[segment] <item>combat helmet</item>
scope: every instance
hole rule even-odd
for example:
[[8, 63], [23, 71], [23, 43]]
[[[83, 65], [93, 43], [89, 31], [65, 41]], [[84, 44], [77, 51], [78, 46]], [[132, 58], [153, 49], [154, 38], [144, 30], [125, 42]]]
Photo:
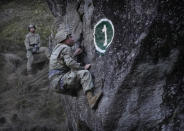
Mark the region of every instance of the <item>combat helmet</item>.
[[36, 29], [35, 25], [31, 24], [28, 26], [28, 30], [29, 32], [31, 27], [32, 28]]
[[61, 24], [59, 28], [59, 31], [56, 33], [55, 38], [58, 44], [59, 43], [60, 43], [66, 39], [69, 34], [72, 34], [68, 32], [70, 31], [68, 30], [67, 30], [66, 26], [63, 24]]

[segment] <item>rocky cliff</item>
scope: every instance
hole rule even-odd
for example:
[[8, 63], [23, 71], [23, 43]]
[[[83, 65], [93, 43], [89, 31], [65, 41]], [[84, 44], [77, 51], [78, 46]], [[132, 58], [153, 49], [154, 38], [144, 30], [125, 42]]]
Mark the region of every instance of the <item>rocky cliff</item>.
[[[184, 58], [183, 46], [184, 32], [184, 17], [183, 0], [115, 0], [46, 0], [47, 4], [42, 0], [2, 0], [0, 3], [0, 68], [1, 72], [0, 77], [0, 131], [60, 131], [58, 130], [85, 131], [182, 131], [184, 128]], [[78, 60], [83, 63], [91, 63], [93, 67], [89, 70], [92, 73], [95, 85], [95, 92], [102, 90], [104, 94], [96, 110], [91, 110], [88, 105], [86, 97], [81, 88], [75, 96], [71, 96], [52, 93], [45, 89], [49, 88], [48, 75], [48, 61], [41, 59], [33, 64], [35, 71], [32, 76], [27, 76], [26, 71], [26, 53], [23, 41], [27, 30], [27, 25], [34, 22], [37, 26], [37, 32], [40, 33], [43, 45], [47, 46], [49, 42], [50, 49], [55, 46], [54, 35], [57, 30], [61, 30], [60, 25], [63, 24], [71, 30], [69, 30], [73, 35], [75, 40], [80, 40], [76, 46], [83, 48], [84, 53]], [[98, 22], [104, 19], [107, 19], [112, 22], [113, 30], [109, 31], [109, 26], [97, 26]], [[105, 53], [99, 51], [95, 44], [96, 37], [102, 44], [106, 40]], [[111, 40], [105, 38], [111, 34], [114, 30], [114, 34]], [[101, 30], [95, 34], [96, 28], [94, 27], [99, 27]], [[48, 11], [48, 6], [52, 14]], [[56, 20], [54, 23], [53, 16]], [[63, 114], [63, 107], [65, 112]], [[103, 34], [104, 36], [98, 35]]]
[[[93, 75], [95, 86], [95, 91], [103, 90], [104, 95], [96, 110], [91, 110], [88, 105], [86, 98], [81, 89], [77, 96], [61, 96], [67, 118], [67, 122], [70, 130], [110, 131], [114, 130], [119, 131], [146, 131], [150, 130], [155, 131], [181, 131], [184, 127], [184, 116], [183, 112], [184, 108], [184, 75], [184, 55], [183, 51], [184, 25], [184, 19], [183, 15], [184, 11], [182, 0], [131, 0], [76, 0], [46, 0], [52, 13], [57, 18], [56, 29], [59, 30], [60, 24], [63, 23], [68, 27], [76, 40], [81, 38], [81, 46], [84, 50], [85, 54], [80, 61], [87, 63], [91, 63], [93, 67], [89, 70]], [[114, 26], [114, 37], [112, 42], [104, 54], [97, 52], [94, 43], [94, 27], [98, 21], [105, 18], [111, 20]]]

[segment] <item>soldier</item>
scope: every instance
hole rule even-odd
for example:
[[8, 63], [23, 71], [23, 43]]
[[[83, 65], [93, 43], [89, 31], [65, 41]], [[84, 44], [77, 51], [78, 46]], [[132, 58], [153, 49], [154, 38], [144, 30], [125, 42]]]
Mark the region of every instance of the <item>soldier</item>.
[[79, 84], [81, 84], [84, 92], [87, 96], [88, 102], [91, 108], [94, 109], [97, 105], [102, 95], [102, 92], [100, 92], [96, 95], [93, 95], [92, 89], [94, 88], [93, 82], [92, 81], [92, 77], [89, 71], [88, 70], [91, 66], [92, 65], [88, 64], [83, 67], [80, 63], [76, 63], [78, 62], [73, 58], [78, 55], [82, 52], [80, 48], [76, 49], [76, 51], [72, 53], [72, 48], [71, 48], [74, 44], [71, 34], [68, 34], [67, 31], [59, 31], [56, 35], [56, 39], [58, 43], [53, 50], [50, 58], [49, 69], [49, 77], [51, 89], [59, 93], [63, 93], [64, 94], [71, 90], [75, 90]]
[[27, 34], [24, 42], [26, 47], [27, 53], [27, 60], [28, 58], [27, 65], [27, 70], [28, 74], [30, 74], [32, 70], [32, 64], [34, 59], [33, 55], [36, 54], [41, 53], [45, 53], [46, 56], [49, 60], [50, 55], [49, 50], [47, 47], [41, 47], [40, 38], [39, 34], [35, 33], [36, 28], [35, 25], [29, 25], [28, 28], [29, 33]]

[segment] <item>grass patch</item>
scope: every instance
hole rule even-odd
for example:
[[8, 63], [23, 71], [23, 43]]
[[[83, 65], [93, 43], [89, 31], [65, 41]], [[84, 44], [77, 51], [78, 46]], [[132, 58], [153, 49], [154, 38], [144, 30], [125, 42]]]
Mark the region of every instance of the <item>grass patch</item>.
[[37, 28], [36, 32], [40, 34], [42, 45], [47, 46], [48, 44], [48, 39], [54, 18], [51, 13], [46, 2], [43, 0], [31, 0], [33, 1], [27, 0], [13, 0], [15, 1], [10, 1], [10, 2], [3, 5], [1, 5], [1, 7], [0, 11], [1, 11], [0, 15], [2, 19], [0, 23], [0, 43], [4, 43], [5, 41], [9, 42], [9, 46], [13, 46], [13, 47], [18, 45], [24, 47], [24, 42], [25, 36], [28, 32], [26, 27], [30, 24], [35, 24]]

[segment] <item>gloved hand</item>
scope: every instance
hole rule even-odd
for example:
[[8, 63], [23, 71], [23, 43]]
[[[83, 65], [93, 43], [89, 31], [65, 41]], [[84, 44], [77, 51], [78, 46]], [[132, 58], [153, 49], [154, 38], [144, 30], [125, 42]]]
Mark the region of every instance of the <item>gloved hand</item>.
[[28, 48], [27, 51], [32, 51], [32, 48]]
[[39, 52], [39, 48], [40, 48], [37, 44], [36, 49], [37, 54]]
[[89, 70], [91, 68], [91, 64], [86, 64], [84, 67], [85, 70]]
[[38, 45], [34, 45], [34, 47], [32, 49], [32, 53], [39, 53], [39, 46]]
[[80, 48], [77, 48], [74, 53], [74, 56], [76, 56], [82, 53], [84, 51]]

